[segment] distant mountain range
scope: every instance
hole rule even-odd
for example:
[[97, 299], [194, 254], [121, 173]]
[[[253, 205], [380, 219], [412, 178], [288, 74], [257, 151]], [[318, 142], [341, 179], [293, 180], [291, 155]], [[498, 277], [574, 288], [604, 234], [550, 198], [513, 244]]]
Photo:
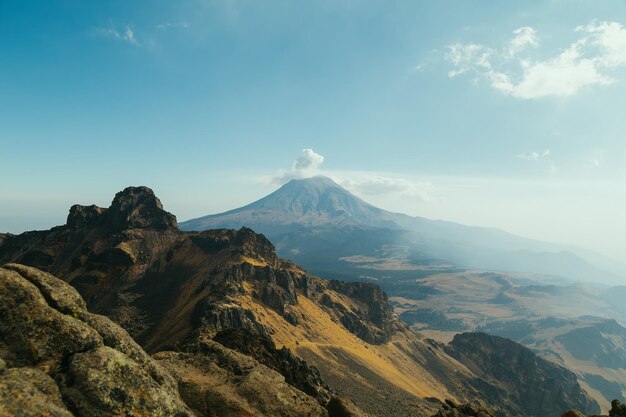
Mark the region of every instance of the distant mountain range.
[[318, 177], [292, 180], [271, 194], [246, 206], [225, 212], [193, 219], [179, 224], [182, 230], [199, 230], [248, 227], [265, 235], [275, 244], [280, 255], [289, 258], [320, 275], [339, 275], [345, 278], [389, 277], [421, 271], [469, 268], [532, 273], [555, 276], [573, 280], [612, 284], [625, 282], [626, 268], [618, 262], [586, 249], [523, 238], [497, 229], [467, 226], [456, 223], [409, 216], [380, 209], [360, 199], [327, 177]]

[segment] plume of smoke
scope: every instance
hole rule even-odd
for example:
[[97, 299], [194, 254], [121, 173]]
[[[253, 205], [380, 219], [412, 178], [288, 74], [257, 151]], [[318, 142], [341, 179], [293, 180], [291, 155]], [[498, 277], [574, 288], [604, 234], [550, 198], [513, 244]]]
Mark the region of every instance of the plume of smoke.
[[274, 184], [281, 185], [293, 179], [300, 179], [315, 176], [319, 172], [319, 168], [324, 161], [324, 156], [320, 155], [310, 148], [306, 148], [302, 150], [302, 155], [294, 160], [290, 170], [282, 170], [278, 172], [278, 174], [270, 178], [269, 181]]

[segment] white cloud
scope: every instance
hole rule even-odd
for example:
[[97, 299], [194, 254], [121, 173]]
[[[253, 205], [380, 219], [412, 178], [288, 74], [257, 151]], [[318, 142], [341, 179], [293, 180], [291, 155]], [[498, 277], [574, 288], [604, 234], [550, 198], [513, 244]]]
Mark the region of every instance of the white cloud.
[[535, 161], [539, 160], [540, 156], [537, 152], [531, 152], [529, 153], [522, 153], [517, 155], [518, 158], [531, 161]]
[[293, 163], [293, 170], [298, 171], [315, 170], [324, 162], [324, 158], [322, 155], [318, 154], [311, 149], [307, 148], [302, 150], [303, 155], [295, 160]]
[[384, 196], [382, 195], [404, 197], [426, 202], [434, 201], [433, 193], [434, 187], [431, 182], [419, 181], [413, 181], [403, 178], [383, 176], [376, 174], [360, 173], [357, 175], [339, 179], [340, 184], [350, 191], [363, 196]]
[[517, 155], [517, 158], [530, 161], [537, 161], [543, 158], [547, 158], [549, 157], [551, 153], [550, 149], [547, 149], [542, 152], [535, 152], [537, 151], [529, 152], [525, 152]]
[[103, 28], [98, 28], [94, 31], [97, 35], [105, 37], [119, 40], [124, 41], [131, 44], [136, 46], [140, 46], [140, 44], [135, 36], [132, 25], [126, 25], [123, 30], [119, 30], [113, 27]]
[[575, 31], [584, 35], [552, 57], [535, 60], [520, 55], [530, 47], [540, 47], [536, 30], [531, 27], [523, 27], [513, 31], [513, 36], [502, 49], [493, 49], [480, 44], [472, 43], [467, 44], [457, 43], [450, 45], [445, 57], [454, 67], [448, 72], [449, 78], [470, 72], [486, 78], [493, 88], [505, 94], [522, 99], [534, 99], [546, 97], [569, 97], [584, 89], [596, 86], [608, 85], [616, 81], [613, 73], [618, 69], [626, 68], [626, 29], [618, 22], [594, 22], [588, 25], [577, 27]]
[[260, 178], [262, 183], [277, 185], [282, 185], [293, 179], [309, 178], [318, 175], [326, 175], [350, 191], [363, 197], [380, 197], [396, 199], [409, 199], [413, 201], [430, 202], [436, 200], [433, 195], [435, 188], [429, 181], [416, 181], [389, 174], [371, 172], [333, 171], [324, 171], [320, 169], [325, 159], [322, 155], [309, 148], [304, 148], [300, 156], [294, 160], [290, 169], [279, 170], [275, 175]]
[[567, 97], [575, 94], [581, 89], [595, 85], [606, 85], [612, 83], [612, 79], [599, 73], [593, 60], [584, 57], [581, 49], [584, 44], [584, 41], [578, 41], [553, 59], [531, 63], [523, 64], [523, 75], [517, 83], [513, 82], [508, 74], [501, 72], [488, 72], [487, 76], [490, 80], [493, 88], [517, 98], [530, 99], [545, 97]]
[[126, 28], [124, 32], [123, 39], [128, 42], [135, 45], [140, 45], [135, 37], [135, 36], [131, 26], [126, 26]]
[[530, 46], [538, 46], [538, 42], [535, 29], [531, 27], [521, 27], [513, 31], [514, 37], [509, 41], [508, 52], [509, 56], [513, 56]]
[[586, 33], [591, 35], [589, 44], [598, 48], [600, 53], [596, 56], [594, 60], [597, 65], [609, 68], [616, 68], [626, 65], [626, 28], [621, 24], [617, 22], [594, 22], [588, 25], [576, 28], [577, 31]]
[[465, 73], [474, 68], [482, 68], [486, 70], [490, 69], [491, 65], [489, 61], [492, 51], [478, 44], [466, 44], [456, 43], [448, 46], [448, 51], [445, 56], [455, 67], [455, 69], [448, 72], [448, 76], [452, 78]]
[[314, 150], [309, 148], [302, 149], [302, 155], [294, 160], [290, 170], [281, 170], [274, 176], [263, 178], [264, 182], [268, 182], [274, 184], [281, 185], [293, 179], [298, 179], [311, 177], [317, 175], [319, 172], [319, 168], [324, 161], [324, 156], [317, 153]]
[[525, 161], [529, 161], [534, 164], [537, 163], [541, 167], [547, 168], [548, 172], [553, 173], [557, 172], [557, 168], [551, 158], [551, 154], [552, 154], [550, 149], [546, 149], [540, 152], [541, 151], [524, 152], [517, 155], [516, 154], [517, 158]]

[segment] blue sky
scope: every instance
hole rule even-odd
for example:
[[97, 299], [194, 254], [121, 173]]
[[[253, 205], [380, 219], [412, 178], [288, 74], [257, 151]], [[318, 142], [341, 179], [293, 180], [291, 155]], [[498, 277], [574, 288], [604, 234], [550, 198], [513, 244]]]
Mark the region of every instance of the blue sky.
[[[108, 205], [115, 192], [129, 185], [149, 185], [180, 220], [233, 208], [265, 195], [290, 176], [327, 174], [367, 200], [388, 209], [471, 224], [499, 227], [525, 236], [590, 247], [618, 257], [626, 254], [626, 117], [626, 28], [626, 3], [619, 1], [282, 1], [204, 0], [176, 1], [0, 1], [0, 230], [15, 232], [61, 224], [71, 203]], [[312, 163], [304, 170], [294, 169], [293, 160], [307, 156], [302, 149], [311, 149]]]

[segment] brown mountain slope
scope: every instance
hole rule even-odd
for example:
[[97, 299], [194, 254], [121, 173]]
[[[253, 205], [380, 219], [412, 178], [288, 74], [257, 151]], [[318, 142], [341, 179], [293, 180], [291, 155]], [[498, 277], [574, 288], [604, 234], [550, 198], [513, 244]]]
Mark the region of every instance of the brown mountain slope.
[[[188, 396], [205, 398], [206, 387], [216, 383], [201, 377], [210, 367], [204, 356], [214, 357], [219, 346], [212, 339], [243, 352], [282, 374], [291, 385], [313, 396], [325, 406], [335, 391], [353, 399], [358, 406], [375, 415], [401, 416], [431, 414], [439, 408], [440, 402], [432, 398], [481, 399], [509, 415], [529, 415], [520, 404], [529, 398], [512, 396], [501, 388], [499, 378], [484, 371], [480, 375], [446, 353], [444, 346], [428, 340], [409, 329], [395, 317], [384, 293], [376, 285], [322, 280], [307, 273], [292, 263], [277, 257], [272, 243], [248, 229], [184, 233], [178, 230], [174, 216], [164, 211], [152, 191], [144, 187], [131, 187], [117, 194], [110, 208], [72, 206], [66, 225], [43, 231], [6, 236], [0, 244], [0, 262], [20, 262], [51, 272], [74, 286], [86, 300], [89, 308], [118, 322], [148, 351], [175, 350], [179, 353], [156, 356], [181, 377], [192, 378], [183, 385], [195, 387]], [[586, 404], [584, 392], [574, 390], [575, 405]], [[210, 408], [210, 398], [193, 406]], [[220, 364], [227, 369], [232, 369], [224, 355]], [[227, 378], [221, 381], [224, 388], [233, 389]], [[534, 384], [533, 379], [519, 380], [520, 384]], [[303, 359], [316, 366], [319, 372], [307, 366]], [[255, 342], [254, 349], [240, 340]], [[233, 334], [233, 328], [249, 336]], [[569, 386], [570, 381], [554, 381]]]
[[51, 275], [23, 265], [9, 264], [0, 269], [0, 416], [48, 416], [63, 417], [80, 416], [91, 417], [120, 416], [209, 417], [217, 415], [230, 416], [276, 416], [325, 417], [329, 414], [316, 400], [287, 384], [281, 375], [254, 360], [209, 340], [199, 341], [193, 351], [190, 347], [183, 352], [160, 352], [154, 360], [138, 346], [126, 332], [107, 318], [88, 312], [82, 299], [72, 287]]

